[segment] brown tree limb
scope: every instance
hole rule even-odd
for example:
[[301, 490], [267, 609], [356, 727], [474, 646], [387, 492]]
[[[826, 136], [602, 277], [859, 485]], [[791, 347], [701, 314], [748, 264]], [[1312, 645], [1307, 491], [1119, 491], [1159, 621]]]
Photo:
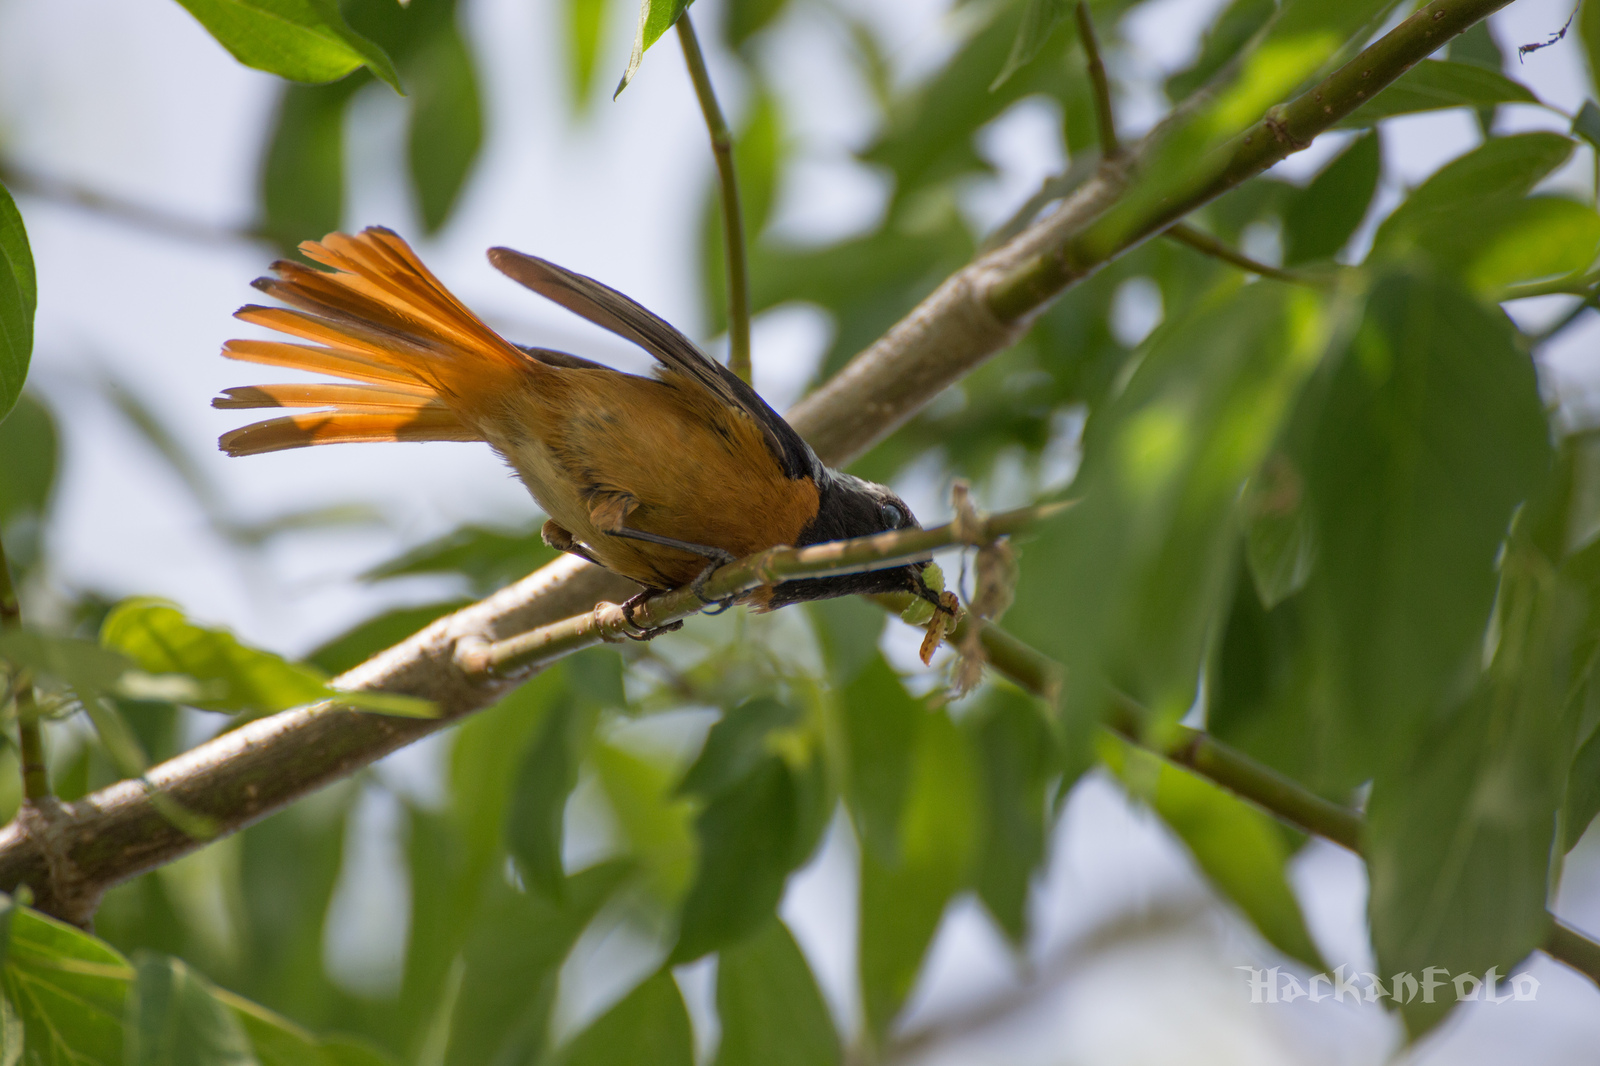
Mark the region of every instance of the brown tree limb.
[[[25, 818], [0, 830], [0, 889], [27, 883], [52, 913], [81, 923], [106, 888], [201, 846], [162, 816], [148, 790], [154, 790], [231, 832], [496, 700], [512, 686], [511, 681], [467, 676], [455, 659], [458, 646], [489, 643], [590, 610], [599, 598], [619, 599], [632, 591], [628, 583], [569, 556], [476, 604], [442, 619], [338, 678], [340, 687], [416, 695], [436, 702], [442, 714], [433, 720], [387, 718], [320, 704], [254, 721], [151, 769], [144, 784], [126, 781], [65, 805], [47, 823]], [[898, 324], [789, 413], [790, 421], [828, 463], [842, 466], [899, 427], [949, 385], [1021, 336], [1028, 318], [1071, 284], [1195, 208], [1299, 148], [1424, 56], [1509, 0], [1435, 0], [1294, 103], [1275, 108], [1184, 196], [1129, 215], [1127, 194], [1139, 163], [1159, 146], [1161, 128], [1125, 154], [1127, 160], [1106, 163], [1048, 215], [950, 277]]]

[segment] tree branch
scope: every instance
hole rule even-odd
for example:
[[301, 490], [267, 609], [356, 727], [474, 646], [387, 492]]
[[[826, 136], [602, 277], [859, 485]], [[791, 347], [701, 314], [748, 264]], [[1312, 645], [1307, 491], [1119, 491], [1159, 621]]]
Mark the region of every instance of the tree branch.
[[163, 236], [214, 244], [266, 240], [265, 236], [253, 228], [218, 226], [163, 211], [94, 190], [72, 182], [44, 177], [0, 159], [0, 180], [15, 192], [51, 202], [90, 211], [121, 223]]
[[[1026, 318], [1063, 289], [1237, 185], [1301, 149], [1453, 37], [1507, 4], [1510, 0], [1433, 0], [1293, 102], [1276, 106], [1241, 135], [1210, 153], [1176, 188], [1158, 188], [1165, 175], [1150, 174], [1150, 195], [1128, 197], [1081, 228], [1059, 230], [991, 283], [984, 294], [991, 311], [1004, 322]], [[1150, 162], [1160, 144], [1160, 129], [1140, 145], [1139, 162]]]
[[708, 130], [718, 172], [728, 294], [729, 368], [747, 383], [751, 381], [750, 307], [745, 237], [733, 147], [733, 139], [717, 100], [689, 12], [685, 10], [678, 19], [677, 28], [685, 59]]
[[[410, 694], [433, 700], [442, 713], [432, 720], [388, 718], [321, 704], [255, 720], [151, 769], [144, 784], [124, 781], [67, 805], [47, 824], [25, 818], [0, 830], [0, 889], [29, 883], [60, 917], [82, 922], [106, 888], [201, 846], [162, 816], [148, 789], [216, 822], [222, 832], [233, 831], [500, 698], [514, 683], [466, 674], [456, 662], [456, 647], [492, 643], [592, 609], [599, 598], [620, 599], [633, 590], [629, 582], [568, 556], [460, 612], [445, 617], [337, 679], [339, 687]], [[950, 277], [887, 333], [790, 412], [788, 419], [830, 465], [842, 466], [900, 426], [953, 382], [1017, 339], [1030, 316], [1061, 290], [1141, 239], [1291, 152], [1450, 38], [1509, 0], [1435, 0], [1292, 105], [1275, 109], [1236, 145], [1226, 165], [1182, 201], [1132, 218], [1118, 206], [1138, 168], [1107, 161], [1048, 215]], [[1152, 151], [1159, 129], [1130, 153], [1135, 161]]]

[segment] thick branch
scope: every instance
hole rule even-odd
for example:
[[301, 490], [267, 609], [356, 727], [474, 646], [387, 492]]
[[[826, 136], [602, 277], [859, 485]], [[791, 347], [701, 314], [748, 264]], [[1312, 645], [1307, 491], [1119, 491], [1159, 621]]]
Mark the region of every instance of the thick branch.
[[[890, 331], [789, 413], [789, 420], [827, 463], [842, 466], [900, 426], [950, 384], [1017, 339], [1027, 319], [1066, 286], [1183, 214], [1283, 157], [1505, 0], [1435, 0], [1309, 94], [1258, 124], [1225, 168], [1177, 206], [1131, 222], [1117, 206], [1138, 166], [1109, 161], [1044, 218], [950, 277]], [[149, 785], [230, 832], [498, 699], [511, 685], [507, 681], [467, 676], [456, 662], [456, 647], [482, 646], [587, 611], [601, 598], [620, 599], [632, 591], [629, 583], [569, 556], [416, 634], [337, 679], [341, 687], [412, 694], [433, 700], [443, 712], [434, 720], [387, 718], [326, 706], [297, 709], [247, 724], [150, 770]], [[0, 888], [55, 883], [53, 898], [75, 901], [55, 913], [81, 922], [107, 887], [199, 847], [161, 815], [143, 786], [124, 781], [69, 805], [46, 827], [33, 820], [0, 829]], [[1129, 154], [1134, 162], [1153, 149], [1149, 137]]]

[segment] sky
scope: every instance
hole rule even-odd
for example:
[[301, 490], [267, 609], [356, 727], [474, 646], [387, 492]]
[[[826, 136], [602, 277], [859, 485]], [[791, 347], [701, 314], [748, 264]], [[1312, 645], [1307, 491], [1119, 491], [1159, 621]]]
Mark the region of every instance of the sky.
[[[55, 582], [111, 595], [162, 595], [251, 642], [296, 656], [389, 604], [432, 600], [455, 589], [427, 578], [368, 585], [354, 575], [462, 522], [520, 526], [536, 514], [524, 490], [481, 444], [326, 448], [228, 460], [214, 443], [239, 417], [207, 406], [222, 387], [256, 381], [253, 369], [217, 358], [221, 342], [253, 331], [230, 317], [271, 257], [263, 246], [227, 238], [206, 242], [150, 232], [37, 198], [20, 197], [40, 279], [33, 381], [55, 408], [65, 436], [64, 472], [51, 531]], [[489, 245], [508, 244], [605, 280], [701, 338], [694, 268], [701, 191], [712, 167], [701, 120], [675, 47], [653, 49], [632, 87], [579, 126], [567, 114], [557, 5], [549, 0], [475, 0], [465, 28], [482, 60], [490, 134], [455, 219], [438, 240], [416, 240], [419, 252], [462, 299], [514, 338], [637, 367], [638, 353], [502, 278], [482, 257]], [[1373, 1006], [1253, 1007], [1232, 964], [1263, 965], [1265, 949], [1211, 897], [1189, 859], [1158, 824], [1095, 777], [1074, 793], [1034, 903], [1044, 929], [1032, 963], [1062, 978], [1010, 1025], [977, 1025], [921, 1062], [1099, 1063], [1195, 1061], [1202, 1045], [1224, 1063], [1382, 1063], [1399, 1039], [1395, 1024]], [[239, 67], [173, 0], [0, 0], [0, 146], [12, 163], [224, 230], [251, 221], [257, 153], [277, 88], [273, 77]], [[885, 200], [883, 178], [850, 157], [869, 135], [867, 93], [828, 22], [803, 11], [769, 45], [801, 163], [781, 194], [773, 231], [791, 240], [826, 242], [869, 225]], [[1415, 1053], [1414, 1062], [1591, 1062], [1600, 1034], [1595, 988], [1542, 958], [1538, 1003], [1475, 1007]], [[383, 522], [341, 532], [287, 536], [252, 554], [229, 549], [194, 496], [111, 407], [97, 383], [110, 376], [159, 414], [235, 520], [262, 520], [308, 506], [369, 503]], [[364, 802], [330, 953], [355, 985], [383, 986], [394, 951], [382, 933], [405, 894], [393, 884], [392, 804]], [[963, 903], [949, 913], [913, 1006], [911, 1026], [943, 1023], [1019, 985], [1020, 973], [977, 908]], [[853, 845], [842, 828], [792, 884], [782, 911], [812, 958], [832, 1002], [848, 1016]], [[965, 190], [961, 206], [979, 223], [1000, 219], [1064, 160], [1052, 109], [1024, 100], [984, 131], [979, 146], [999, 172]], [[386, 224], [419, 235], [407, 194], [393, 178], [403, 154], [402, 104], [376, 86], [359, 98], [348, 127], [353, 188], [346, 225]], [[1160, 104], [1135, 83], [1184, 66], [1217, 0], [1152, 0], [1127, 17], [1131, 46], [1109, 57], [1125, 84], [1117, 107], [1130, 134], [1158, 119]], [[1331, 845], [1313, 844], [1295, 861], [1295, 886], [1326, 956], [1356, 965], [1367, 959], [1362, 865]], [[755, 324], [756, 385], [780, 411], [799, 396], [829, 339], [826, 317], [803, 307], [767, 313]], [[951, 49], [959, 31], [940, 0], [873, 0], [860, 6], [884, 37], [897, 80], [911, 83]], [[1460, 111], [1393, 121], [1383, 131], [1390, 172], [1385, 204], [1479, 140], [1473, 120]], [[1581, 55], [1572, 41], [1531, 55], [1514, 72], [1550, 104], [1573, 112], [1586, 90]], [[1600, 318], [1592, 314], [1545, 357], [1544, 379], [1553, 399], [1593, 389]], [[1566, 0], [1518, 0], [1492, 21], [1506, 51], [1558, 30], [1572, 10]], [[1591, 839], [1576, 852], [1559, 912], [1600, 931], [1600, 844]], [[1117, 298], [1119, 328], [1138, 336], [1159, 321], [1159, 299], [1135, 283]], [[710, 67], [726, 106], [737, 115], [746, 95], [736, 67], [713, 51]], [[632, 19], [612, 17], [599, 81], [625, 65]], [[925, 521], [943, 512], [943, 487], [931, 474], [902, 487]], [[399, 755], [391, 776], [423, 791], [436, 747]], [[1548, 110], [1506, 107], [1502, 129], [1562, 128]], [[1324, 143], [1280, 165], [1285, 176], [1302, 181], [1337, 145]], [[1583, 149], [1554, 180], [1588, 190], [1593, 158]], [[1121, 915], [1134, 931], [1115, 947], [1095, 947], [1092, 932]], [[702, 968], [680, 976], [702, 1022], [709, 974]], [[1511, 309], [1534, 324], [1563, 312], [1559, 296]], [[895, 662], [909, 666], [916, 635], [891, 637]], [[696, 20], [717, 19], [718, 0], [700, 0]]]

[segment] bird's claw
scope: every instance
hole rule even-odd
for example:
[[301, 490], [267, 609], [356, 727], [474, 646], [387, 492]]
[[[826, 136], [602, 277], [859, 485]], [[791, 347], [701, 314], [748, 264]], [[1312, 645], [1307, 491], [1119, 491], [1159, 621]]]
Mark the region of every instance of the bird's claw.
[[722, 551], [691, 581], [690, 589], [702, 605], [701, 614], [713, 616], [722, 614], [733, 605], [737, 597], [730, 596], [720, 600], [707, 600], [704, 594], [704, 586], [711, 575], [720, 567], [736, 561], [735, 557], [729, 553]]
[[643, 642], [651, 640], [664, 633], [680, 630], [684, 624], [681, 619], [657, 627], [647, 628], [640, 625], [633, 617], [635, 609], [651, 598], [652, 592], [646, 591], [634, 595], [619, 605], [626, 625], [622, 634], [630, 639]]

